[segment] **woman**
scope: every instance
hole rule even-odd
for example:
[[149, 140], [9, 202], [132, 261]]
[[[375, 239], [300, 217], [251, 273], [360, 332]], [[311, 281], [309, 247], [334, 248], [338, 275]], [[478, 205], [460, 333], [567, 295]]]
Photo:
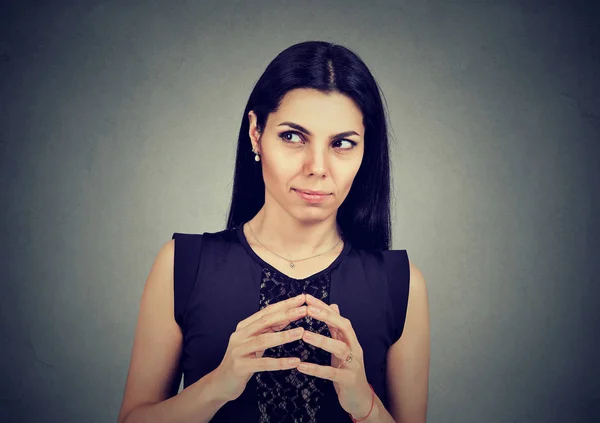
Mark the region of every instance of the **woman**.
[[[390, 250], [390, 180], [387, 130], [384, 111], [377, 84], [360, 57], [344, 47], [324, 42], [304, 42], [285, 49], [270, 63], [253, 90], [246, 107], [239, 134], [232, 201], [226, 230], [214, 233], [192, 234], [175, 233], [159, 252], [144, 288], [119, 422], [327, 422], [350, 421], [420, 423], [426, 420], [429, 364], [429, 320], [426, 287], [420, 270], [408, 261], [406, 250]], [[177, 394], [182, 373], [185, 388]]]

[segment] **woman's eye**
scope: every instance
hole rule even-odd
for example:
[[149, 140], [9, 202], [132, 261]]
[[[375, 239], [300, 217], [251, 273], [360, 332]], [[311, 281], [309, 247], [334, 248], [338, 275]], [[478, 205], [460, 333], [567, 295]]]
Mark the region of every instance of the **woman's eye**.
[[341, 148], [344, 150], [348, 150], [353, 148], [357, 143], [353, 141], [344, 139], [340, 139], [342, 140], [335, 141], [334, 145], [335, 144], [340, 143], [346, 141], [350, 146], [345, 148]]
[[[299, 142], [293, 140], [294, 135], [299, 138], [301, 143], [303, 141], [299, 134], [294, 131], [285, 131], [287, 132], [282, 132], [279, 136], [283, 141], [289, 143], [293, 144], [297, 144]], [[339, 148], [342, 150], [349, 150], [355, 147], [358, 144], [354, 141], [346, 139], [340, 139], [333, 142], [333, 145], [336, 146], [341, 143], [345, 142], [349, 144], [349, 146]]]
[[296, 142], [289, 139], [289, 137], [298, 136], [299, 135], [294, 132], [287, 131], [280, 134], [280, 138], [284, 140], [286, 142], [292, 143], [296, 143]]

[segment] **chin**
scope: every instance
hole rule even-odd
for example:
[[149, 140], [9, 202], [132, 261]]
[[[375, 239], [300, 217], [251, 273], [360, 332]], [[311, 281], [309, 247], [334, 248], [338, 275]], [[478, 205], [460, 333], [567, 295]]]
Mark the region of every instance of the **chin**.
[[[301, 212], [290, 213], [298, 220], [308, 224], [321, 222], [329, 218], [332, 214], [332, 210], [329, 208], [309, 207], [305, 207]], [[335, 216], [335, 211], [333, 213]]]

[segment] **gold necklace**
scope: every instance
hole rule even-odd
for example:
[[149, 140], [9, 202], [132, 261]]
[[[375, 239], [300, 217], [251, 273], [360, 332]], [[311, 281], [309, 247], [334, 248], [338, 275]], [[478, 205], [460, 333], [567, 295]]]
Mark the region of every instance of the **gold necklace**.
[[256, 240], [261, 246], [269, 251], [273, 254], [289, 262], [291, 268], [295, 268], [295, 262], [303, 261], [312, 258], [319, 256], [331, 251], [341, 242], [343, 238], [340, 238], [336, 244], [329, 250], [325, 252], [309, 257], [303, 259], [295, 260], [290, 260], [275, 253], [262, 244], [258, 239], [255, 234], [248, 221], [248, 223], [247, 224], [251, 231], [253, 236]]

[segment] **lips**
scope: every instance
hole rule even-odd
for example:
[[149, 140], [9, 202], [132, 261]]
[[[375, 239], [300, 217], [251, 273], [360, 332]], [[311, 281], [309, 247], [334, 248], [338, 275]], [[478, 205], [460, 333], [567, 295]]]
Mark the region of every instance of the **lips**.
[[303, 199], [306, 202], [312, 204], [316, 204], [323, 203], [329, 199], [329, 195], [328, 193], [322, 194], [309, 194], [303, 191], [301, 191], [297, 189], [293, 189], [299, 197]]
[[295, 189], [297, 191], [305, 193], [311, 195], [326, 195], [330, 194], [329, 192], [321, 191], [313, 191], [309, 190]]

